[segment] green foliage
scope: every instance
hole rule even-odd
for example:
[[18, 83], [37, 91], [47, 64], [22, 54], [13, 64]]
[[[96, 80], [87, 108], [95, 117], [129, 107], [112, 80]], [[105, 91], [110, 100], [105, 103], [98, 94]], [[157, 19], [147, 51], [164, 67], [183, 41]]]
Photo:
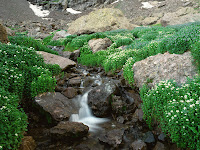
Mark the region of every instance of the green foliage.
[[51, 76], [58, 74], [60, 70], [60, 67], [56, 65], [46, 65], [42, 57], [38, 55], [34, 49], [32, 48], [23, 47], [10, 44], [0, 44], [0, 78], [1, 76], [0, 85], [0, 121], [1, 119], [0, 126], [0, 149], [12, 149], [17, 150], [19, 145], [27, 126], [27, 117], [23, 111], [23, 110], [19, 108], [20, 100], [22, 99], [26, 99], [26, 101], [31, 100], [35, 96], [42, 93], [54, 90], [56, 84], [56, 80]]
[[30, 37], [24, 36], [10, 36], [9, 39], [12, 44], [14, 44], [27, 47], [28, 48], [32, 47], [37, 51], [43, 51], [54, 54], [58, 55], [58, 52], [57, 52], [53, 50], [48, 48], [39, 41], [36, 40]]
[[133, 85], [134, 83], [134, 79], [133, 64], [135, 63], [135, 59], [132, 57], [130, 57], [126, 62], [124, 66], [123, 67], [123, 73], [124, 79], [128, 81], [130, 85]]
[[48, 43], [51, 41], [54, 36], [54, 34], [52, 34], [48, 36], [43, 39], [42, 43], [45, 45], [50, 45]]
[[200, 41], [196, 43], [191, 46], [192, 48], [191, 47], [191, 51], [193, 58], [193, 62], [198, 69], [200, 73]]
[[169, 36], [164, 39], [161, 42], [159, 46], [160, 51], [169, 51], [171, 53], [181, 54], [189, 50], [191, 50], [191, 45], [195, 43], [199, 40], [199, 33], [200, 27], [198, 26], [186, 26], [178, 31], [178, 32], [171, 36]]
[[142, 107], [144, 114], [144, 118], [149, 126], [151, 126], [153, 119], [160, 123], [163, 132], [167, 135], [169, 135], [173, 142], [177, 143], [178, 146], [184, 148], [188, 148], [196, 150], [196, 149], [200, 149], [200, 125], [199, 127], [200, 121], [199, 119], [200, 115], [200, 76], [198, 76], [193, 79], [189, 79], [188, 82], [180, 87], [178, 87], [176, 83], [172, 81], [162, 81], [150, 90], [145, 86], [141, 89], [140, 94], [143, 101]]

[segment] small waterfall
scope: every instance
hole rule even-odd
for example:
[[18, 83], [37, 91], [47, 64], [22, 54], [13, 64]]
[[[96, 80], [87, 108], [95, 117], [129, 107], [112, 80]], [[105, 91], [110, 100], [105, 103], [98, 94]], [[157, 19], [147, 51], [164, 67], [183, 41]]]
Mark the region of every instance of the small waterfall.
[[[70, 118], [70, 121], [75, 122], [81, 122], [89, 127], [89, 131], [94, 132], [98, 130], [101, 130], [101, 127], [97, 125], [110, 121], [109, 120], [109, 119], [104, 118], [100, 118], [96, 117], [93, 115], [91, 110], [89, 106], [88, 105], [88, 94], [90, 91], [91, 90], [87, 91], [84, 95], [77, 97], [78, 99], [78, 101], [80, 105], [79, 114], [72, 114]], [[98, 85], [101, 85], [102, 81], [101, 82], [101, 77], [98, 75], [92, 78], [95, 78], [94, 83]], [[81, 88], [85, 88], [83, 87], [81, 86]]]
[[90, 108], [89, 107], [87, 101], [88, 103], [88, 95], [89, 91], [84, 94], [84, 95], [79, 97], [80, 106], [79, 113], [80, 114], [72, 114], [70, 118], [70, 121], [75, 122], [81, 122], [89, 127], [89, 131], [94, 132], [101, 129], [102, 128], [97, 125], [108, 121], [109, 121], [109, 119], [103, 118], [98, 118], [93, 115]]

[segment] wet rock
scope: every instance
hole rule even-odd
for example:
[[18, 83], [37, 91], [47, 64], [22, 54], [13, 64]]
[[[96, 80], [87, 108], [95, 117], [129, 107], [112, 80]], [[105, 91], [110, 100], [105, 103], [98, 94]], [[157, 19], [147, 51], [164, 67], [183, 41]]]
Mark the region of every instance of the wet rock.
[[123, 140], [124, 130], [122, 129], [116, 129], [114, 130], [108, 131], [107, 133], [100, 135], [99, 140], [100, 141], [109, 145], [116, 148], [117, 147], [121, 144]]
[[61, 38], [64, 38], [72, 34], [67, 33], [65, 30], [60, 30], [62, 31], [59, 31], [55, 33], [53, 38], [51, 39], [53, 40], [57, 40]]
[[42, 55], [44, 59], [44, 62], [48, 64], [58, 64], [61, 68], [63, 70], [67, 70], [65, 69], [70, 68], [76, 65], [77, 64], [73, 61], [69, 59], [56, 55], [41, 51], [37, 51], [37, 53]]
[[130, 23], [128, 19], [124, 17], [123, 13], [118, 9], [110, 8], [103, 8], [105, 9], [100, 9], [92, 12], [87, 15], [81, 17], [76, 20], [69, 25], [68, 32], [71, 34], [84, 34], [92, 33], [101, 32], [119, 29], [133, 29], [135, 26], [131, 24]]
[[142, 121], [143, 121], [143, 113], [142, 109], [137, 109], [134, 114], [132, 120], [133, 122]]
[[61, 79], [60, 78], [57, 82], [57, 85], [62, 86], [65, 84], [65, 80]]
[[117, 118], [117, 122], [121, 123], [122, 124], [123, 124], [125, 120], [124, 117], [120, 116], [118, 117]]
[[154, 143], [155, 141], [155, 139], [153, 133], [150, 131], [149, 131], [145, 133], [144, 140], [145, 143]]
[[126, 103], [124, 102], [120, 96], [118, 96], [114, 95], [113, 97], [112, 95], [112, 104], [111, 102], [112, 111], [114, 114], [121, 115], [126, 111], [127, 107]]
[[9, 42], [7, 32], [5, 27], [0, 23], [0, 42], [3, 43], [8, 43]]
[[[56, 126], [50, 129], [50, 132], [52, 139], [56, 140], [60, 140], [65, 142], [69, 142], [68, 140], [78, 139], [82, 138], [86, 136], [87, 136], [89, 129], [90, 128], [82, 123], [74, 122], [63, 121], [61, 122]], [[65, 139], [69, 139], [67, 140]]]
[[168, 150], [168, 149], [165, 145], [160, 142], [157, 142], [156, 145], [153, 150]]
[[110, 39], [106, 38], [102, 39], [102, 38], [98, 39], [93, 39], [88, 42], [89, 45], [93, 52], [93, 53], [97, 53], [95, 52], [102, 50], [106, 50], [112, 43], [112, 41]]
[[130, 149], [133, 150], [147, 150], [147, 147], [146, 142], [145, 144], [142, 140], [139, 140], [135, 141], [131, 144]]
[[94, 115], [96, 116], [103, 117], [108, 115], [111, 110], [111, 104], [110, 106], [111, 99], [111, 95], [117, 92], [117, 88], [116, 84], [112, 81], [110, 81], [108, 82], [103, 84], [92, 89], [88, 94], [88, 103], [91, 108]]
[[187, 77], [191, 78], [197, 74], [196, 68], [195, 67], [192, 63], [192, 59], [191, 54], [190, 52], [184, 52], [186, 53], [180, 55], [178, 54], [171, 54], [167, 53], [155, 55], [156, 56], [151, 56], [141, 61], [137, 62], [133, 65], [134, 74], [134, 78], [136, 86], [140, 88], [146, 83], [150, 87], [154, 87], [160, 81], [165, 80], [169, 80], [171, 79], [176, 81], [179, 86], [187, 81]]
[[51, 115], [54, 120], [57, 121], [68, 120], [71, 115], [74, 114], [78, 113], [78, 108], [73, 101], [69, 99], [60, 93], [59, 92], [55, 92], [55, 95], [54, 93], [50, 93], [46, 95], [44, 95], [40, 97], [36, 97], [35, 101], [40, 107], [45, 112]]
[[76, 95], [77, 97], [77, 89], [76, 89], [72, 87], [69, 87], [65, 89], [62, 93], [63, 95], [70, 99], [75, 97]]
[[21, 144], [19, 150], [35, 150], [36, 146], [35, 140], [34, 140], [32, 136], [24, 136], [21, 142]]
[[166, 136], [164, 135], [166, 134], [162, 133], [158, 136], [158, 139], [161, 141], [165, 141]]
[[126, 96], [130, 104], [134, 104], [133, 103], [138, 107], [136, 108], [141, 108], [141, 105], [142, 101], [139, 94], [134, 90], [127, 90], [129, 91], [125, 91]]
[[69, 79], [68, 84], [70, 86], [75, 86], [79, 87], [81, 83], [81, 77], [76, 77]]

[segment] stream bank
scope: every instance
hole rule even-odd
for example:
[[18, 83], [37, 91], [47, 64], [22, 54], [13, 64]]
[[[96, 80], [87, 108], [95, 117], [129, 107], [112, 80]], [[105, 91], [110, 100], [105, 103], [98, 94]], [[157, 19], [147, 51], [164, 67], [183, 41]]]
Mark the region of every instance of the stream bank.
[[[35, 100], [35, 107], [31, 112], [29, 108], [29, 128], [26, 136], [32, 136], [36, 144], [36, 150], [43, 150], [47, 149], [52, 150], [58, 149], [93, 150], [100, 150], [121, 149], [126, 150], [130, 149], [137, 150], [141, 149], [148, 150], [163, 150], [161, 149], [177, 150], [176, 145], [172, 144], [168, 138], [160, 131], [160, 130], [155, 123], [153, 130], [150, 130], [143, 119], [143, 113], [141, 107], [141, 100], [137, 89], [133, 89], [126, 83], [120, 70], [116, 71], [114, 75], [110, 73], [106, 73], [101, 67], [87, 67], [79, 65], [68, 70], [61, 75], [63, 76], [57, 77], [57, 82], [56, 93], [52, 94], [43, 95]], [[82, 104], [80, 102], [84, 99], [88, 102], [87, 111], [92, 111], [90, 118], [84, 122], [84, 117], [81, 120], [81, 115], [84, 116], [84, 112], [80, 110], [81, 105], [86, 105], [86, 103]], [[48, 97], [48, 101], [44, 104], [40, 105], [39, 100], [44, 101]], [[85, 123], [85, 126], [81, 123], [69, 122], [69, 120], [72, 120]], [[52, 102], [53, 98], [56, 102]], [[71, 117], [75, 114], [75, 117]]]

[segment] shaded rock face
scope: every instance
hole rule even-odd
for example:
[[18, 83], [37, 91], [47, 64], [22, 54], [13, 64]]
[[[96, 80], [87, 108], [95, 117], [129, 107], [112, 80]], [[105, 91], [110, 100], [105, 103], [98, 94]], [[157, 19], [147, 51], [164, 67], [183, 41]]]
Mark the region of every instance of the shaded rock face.
[[0, 22], [0, 42], [3, 43], [8, 43], [9, 42], [6, 29]]
[[71, 67], [76, 65], [77, 64], [73, 61], [67, 58], [66, 58], [56, 55], [41, 51], [37, 51], [38, 54], [41, 54], [44, 59], [44, 62], [48, 64], [57, 64], [62, 68], [60, 69], [64, 70]]
[[58, 92], [57, 91], [54, 95], [53, 93], [39, 97], [36, 97], [36, 102], [45, 112], [50, 114], [55, 121], [59, 121], [68, 120], [72, 114], [78, 113], [78, 108], [73, 101], [69, 99], [60, 93]]
[[147, 147], [146, 142], [145, 144], [142, 140], [139, 140], [135, 141], [131, 144], [130, 149], [133, 150], [147, 150]]
[[101, 39], [102, 38], [98, 39], [93, 39], [88, 42], [88, 43], [91, 48], [93, 52], [94, 53], [101, 50], [106, 50], [112, 43], [113, 42], [109, 39], [107, 38]]
[[[52, 139], [56, 140], [60, 140], [64, 142], [69, 142], [68, 140], [78, 139], [82, 138], [83, 137], [87, 136], [89, 129], [90, 128], [82, 123], [74, 122], [63, 121], [61, 122], [56, 126], [50, 129], [50, 132]], [[69, 139], [67, 140], [65, 139]]]
[[103, 134], [99, 137], [99, 141], [100, 141], [109, 145], [116, 148], [117, 147], [121, 144], [123, 140], [124, 131], [123, 129], [119, 130], [121, 129], [114, 129], [116, 130], [112, 130], [106, 133], [107, 134]]
[[35, 140], [34, 140], [32, 136], [24, 136], [24, 138], [22, 140], [19, 150], [35, 150], [36, 146]]
[[92, 89], [88, 94], [88, 103], [91, 108], [94, 115], [99, 117], [103, 117], [108, 115], [110, 110], [111, 110], [110, 102], [111, 100], [111, 95], [116, 93], [117, 91], [117, 87], [115, 83], [111, 81], [108, 82], [103, 84]]
[[180, 8], [178, 11], [174, 12], [166, 13], [161, 19], [161, 24], [164, 26], [171, 25], [182, 24], [190, 22], [200, 21], [200, 14], [195, 10], [193, 9], [195, 8], [190, 7], [186, 7], [184, 8]]
[[174, 80], [180, 85], [186, 82], [187, 81], [187, 77], [191, 78], [197, 74], [196, 68], [193, 66], [192, 61], [191, 52], [187, 52], [181, 55], [177, 54], [171, 54], [167, 53], [155, 55], [156, 56], [151, 56], [141, 61], [137, 62], [133, 65], [134, 77], [135, 82], [137, 87], [141, 88], [145, 83], [149, 85], [150, 87], [154, 87], [159, 81], [166, 80], [170, 80], [170, 79]]
[[135, 25], [131, 24], [130, 23], [128, 19], [127, 19], [119, 9], [109, 8], [103, 8], [105, 9], [100, 9], [92, 12], [87, 15], [81, 17], [76, 20], [69, 25], [68, 32], [71, 34], [85, 34], [100, 32], [108, 31], [112, 30], [123, 29], [133, 29]]

